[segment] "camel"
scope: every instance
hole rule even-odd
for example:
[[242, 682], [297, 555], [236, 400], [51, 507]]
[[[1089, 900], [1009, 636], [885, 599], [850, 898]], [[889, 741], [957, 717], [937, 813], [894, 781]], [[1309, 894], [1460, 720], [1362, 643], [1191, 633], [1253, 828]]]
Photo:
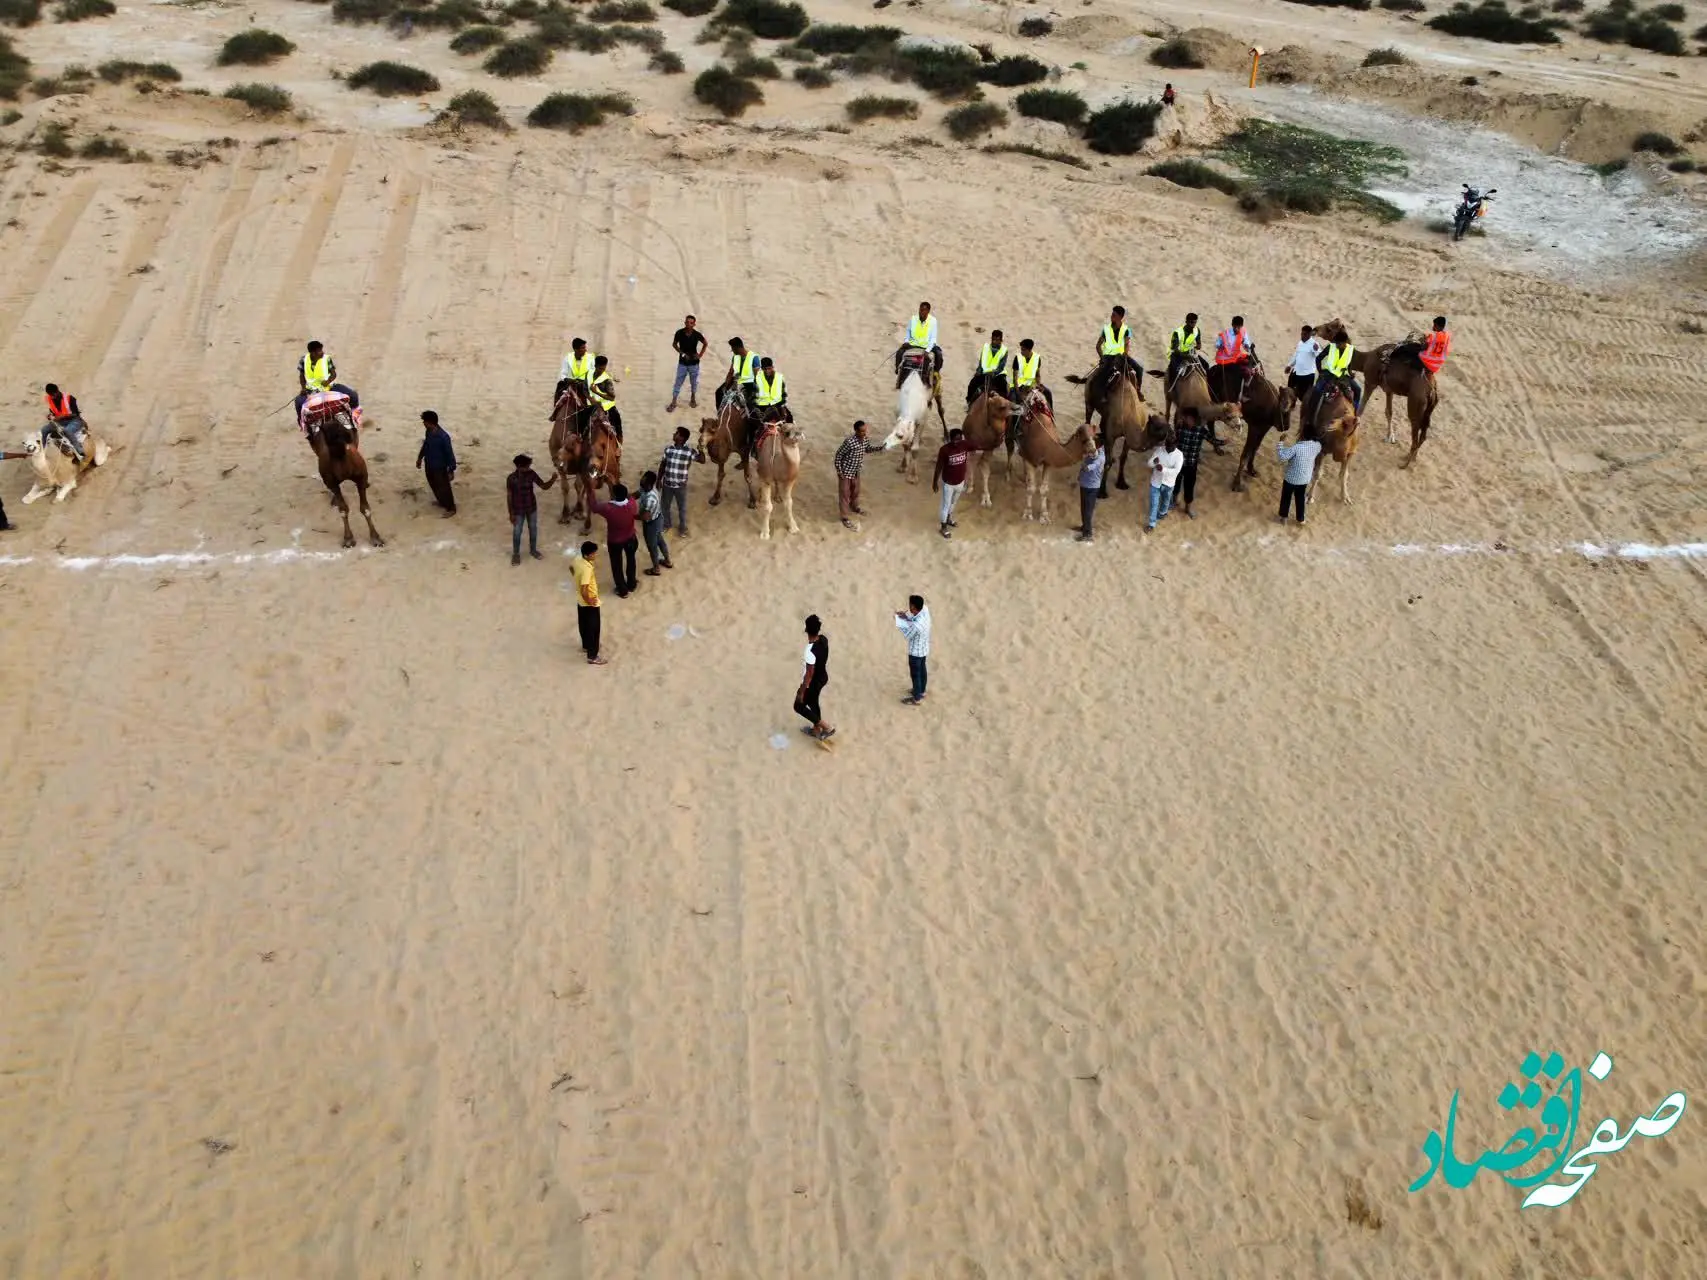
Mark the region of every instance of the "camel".
[[989, 488], [989, 475], [993, 452], [1006, 445], [1008, 452], [1008, 472], [1011, 480], [1011, 461], [1014, 442], [1011, 427], [1015, 405], [1010, 401], [986, 391], [978, 397], [968, 409], [962, 425], [964, 442], [973, 454], [974, 483], [981, 481], [980, 506], [989, 508], [992, 504]]
[[794, 423], [780, 417], [761, 426], [747, 468], [748, 483], [751, 489], [752, 473], [756, 470], [762, 499], [760, 540], [769, 540], [774, 493], [779, 492], [791, 534], [800, 532], [793, 513], [792, 496], [800, 471], [802, 431]]
[[931, 367], [931, 354], [910, 346], [903, 355], [903, 376], [897, 395], [897, 415], [895, 427], [885, 440], [884, 447], [891, 448], [898, 444], [902, 447], [902, 457], [899, 469], [907, 474], [909, 484], [917, 480], [916, 452], [918, 445], [918, 432], [933, 403], [946, 436], [947, 428], [941, 395], [940, 376]]
[[1232, 492], [1243, 492], [1245, 477], [1256, 478], [1254, 462], [1261, 443], [1271, 429], [1282, 435], [1290, 431], [1290, 414], [1297, 401], [1296, 394], [1288, 387], [1278, 386], [1259, 373], [1245, 385], [1244, 399], [1239, 404], [1240, 415], [1246, 424], [1246, 438], [1231, 484]]
[[1359, 419], [1350, 399], [1336, 387], [1332, 387], [1322, 396], [1315, 409], [1314, 423], [1322, 448], [1316, 462], [1307, 496], [1312, 502], [1323, 464], [1330, 456], [1340, 464], [1340, 483], [1342, 503], [1351, 505], [1348, 487], [1348, 471], [1358, 446]]
[[1193, 355], [1173, 382], [1164, 382], [1164, 415], [1169, 424], [1177, 422], [1177, 411], [1182, 408], [1195, 408], [1201, 422], [1212, 424], [1236, 419], [1240, 416], [1235, 396], [1224, 401], [1212, 394], [1209, 379], [1201, 359]]
[[1033, 520], [1033, 496], [1035, 491], [1040, 501], [1039, 521], [1049, 524], [1048, 489], [1050, 470], [1078, 465], [1095, 451], [1095, 433], [1089, 424], [1082, 425], [1065, 443], [1059, 439], [1053, 419], [1041, 394], [1034, 390], [1028, 395], [1018, 433], [1018, 450], [1025, 465], [1027, 489], [1024, 519]]
[[[1126, 461], [1134, 446], [1141, 451], [1156, 447], [1167, 435], [1167, 421], [1150, 413], [1129, 370], [1122, 370], [1095, 408], [1100, 414], [1100, 424], [1107, 461], [1113, 464], [1115, 443], [1120, 443], [1121, 450], [1116, 487], [1123, 490], [1130, 487], [1124, 477]], [[1107, 472], [1106, 467], [1098, 498], [1107, 498]], [[1087, 386], [1087, 418], [1093, 409], [1091, 392]]]
[[340, 490], [345, 481], [353, 482], [357, 491], [360, 510], [368, 526], [373, 547], [381, 547], [385, 545], [372, 520], [367, 496], [368, 474], [366, 463], [355, 443], [354, 432], [346, 415], [340, 414], [312, 424], [309, 431], [309, 441], [317, 457], [320, 475], [332, 498], [332, 503], [342, 515], [344, 524], [342, 545], [347, 549], [357, 545], [351, 528], [349, 506]]
[[24, 437], [23, 443], [36, 479], [23, 501], [28, 505], [52, 492], [56, 503], [63, 502], [76, 487], [82, 474], [90, 469], [105, 464], [110, 454], [110, 446], [92, 432], [86, 430], [83, 436], [84, 459], [81, 464], [55, 440], [44, 445], [39, 432]]
[[[591, 532], [593, 493], [600, 483], [616, 484], [621, 480], [621, 444], [604, 413], [589, 403], [583, 384], [572, 382], [554, 407], [548, 449], [564, 490], [560, 523], [570, 523], [575, 514], [583, 514], [582, 534]], [[575, 493], [573, 508], [569, 499], [572, 485]]]
[[[1389, 343], [1370, 350], [1355, 349], [1351, 369], [1364, 377], [1364, 400], [1369, 401], [1378, 389], [1384, 394], [1386, 431], [1383, 443], [1398, 444], [1393, 427], [1393, 397], [1397, 395], [1405, 398], [1412, 439], [1410, 452], [1400, 465], [1406, 469], [1414, 462], [1427, 436], [1440, 397], [1434, 376], [1418, 364], [1391, 361], [1398, 343]], [[1317, 336], [1327, 338], [1344, 325], [1336, 318], [1314, 329]], [[1411, 333], [1406, 342], [1420, 343], [1424, 335]]]
[[[698, 446], [717, 467], [717, 481], [708, 505], [720, 505], [726, 465], [731, 457], [745, 456], [749, 429], [745, 406], [739, 394], [732, 392], [724, 401], [716, 418], [702, 418]], [[757, 506], [747, 462], [740, 462], [737, 467], [747, 479], [749, 491], [749, 510]]]

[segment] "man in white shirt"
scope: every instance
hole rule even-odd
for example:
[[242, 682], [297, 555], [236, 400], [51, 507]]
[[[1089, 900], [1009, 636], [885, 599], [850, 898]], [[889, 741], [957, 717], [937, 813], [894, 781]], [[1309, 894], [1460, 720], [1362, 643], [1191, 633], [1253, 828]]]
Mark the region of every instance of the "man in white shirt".
[[920, 303], [917, 314], [909, 319], [904, 328], [902, 343], [895, 352], [894, 360], [898, 390], [903, 379], [902, 368], [902, 356], [910, 347], [931, 353], [934, 371], [940, 373], [944, 357], [938, 342], [938, 322], [933, 313], [929, 301]]
[[1184, 453], [1178, 448], [1171, 431], [1165, 441], [1153, 449], [1150, 456], [1151, 478], [1148, 519], [1145, 532], [1152, 531], [1160, 519], [1165, 517], [1171, 508], [1175, 483], [1185, 463]]
[[1300, 401], [1314, 385], [1318, 372], [1318, 364], [1322, 345], [1309, 325], [1302, 325], [1300, 333], [1300, 341], [1288, 367], [1288, 384]]
[[906, 705], [915, 706], [925, 701], [927, 680], [927, 661], [930, 649], [931, 617], [922, 595], [910, 595], [907, 610], [895, 612], [896, 625], [907, 640], [911, 688], [909, 696], [903, 700]]

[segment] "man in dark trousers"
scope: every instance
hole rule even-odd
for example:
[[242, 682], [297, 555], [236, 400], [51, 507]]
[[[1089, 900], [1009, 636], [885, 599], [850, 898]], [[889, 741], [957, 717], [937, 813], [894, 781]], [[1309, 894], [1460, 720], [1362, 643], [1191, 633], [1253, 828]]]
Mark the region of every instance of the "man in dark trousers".
[[457, 465], [451, 439], [446, 430], [440, 426], [438, 416], [434, 410], [426, 410], [420, 415], [424, 428], [423, 442], [417, 458], [417, 467], [424, 469], [425, 477], [436, 502], [442, 509], [446, 518], [456, 514], [455, 496], [451, 486]]
[[594, 561], [598, 548], [596, 543], [588, 541], [581, 543], [580, 553], [571, 563], [572, 574], [576, 587], [578, 633], [589, 665], [605, 665], [606, 661], [600, 654], [600, 628], [601, 616]]
[[[8, 520], [2, 501], [0, 502], [0, 531], [10, 531], [17, 527]], [[0, 461], [25, 459], [29, 456], [28, 453], [0, 451]]]
[[665, 412], [673, 412], [677, 407], [680, 391], [685, 380], [689, 383], [690, 393], [689, 407], [697, 407], [697, 394], [700, 362], [708, 343], [704, 334], [697, 330], [695, 316], [689, 314], [685, 319], [683, 327], [677, 330], [672, 339], [672, 345], [678, 356], [678, 363], [672, 391], [672, 398]]

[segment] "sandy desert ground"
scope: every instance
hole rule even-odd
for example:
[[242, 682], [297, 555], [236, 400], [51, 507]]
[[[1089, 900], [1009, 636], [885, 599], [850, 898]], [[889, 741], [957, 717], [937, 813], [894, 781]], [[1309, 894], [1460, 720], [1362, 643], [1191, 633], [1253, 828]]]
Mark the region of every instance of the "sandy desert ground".
[[[642, 114], [581, 137], [445, 138], [327, 78], [396, 44], [288, 0], [197, 10], [124, 1], [112, 20], [26, 30], [17, 43], [42, 69], [126, 53], [167, 58], [217, 90], [212, 51], [253, 18], [304, 47], [260, 78], [293, 86], [308, 118], [269, 124], [213, 99], [115, 90], [24, 105], [28, 117], [106, 121], [150, 145], [213, 152], [202, 166], [67, 164], [9, 151], [0, 178], [0, 354], [10, 439], [30, 430], [46, 377], [70, 387], [117, 451], [64, 505], [21, 506], [27, 464], [5, 464], [0, 684], [0, 1274], [12, 1277], [1046, 1277], [1707, 1275], [1707, 933], [1702, 923], [1707, 735], [1707, 371], [1700, 257], [1541, 272], [1490, 236], [1454, 249], [1421, 227], [1341, 217], [1250, 224], [1224, 199], [1137, 177], [1139, 161], [1080, 170], [904, 142], [924, 125], [826, 133], [851, 85], [820, 101], [785, 86], [749, 128], [688, 110], [685, 85], [609, 59], [565, 59], [547, 80], [633, 88]], [[1373, 341], [1449, 313], [1457, 339], [1434, 435], [1410, 472], [1370, 420], [1346, 508], [1324, 488], [1304, 531], [1274, 528], [1278, 466], [1234, 496], [1231, 457], [1208, 460], [1198, 522], [1140, 534], [1137, 489], [1104, 503], [1096, 546], [1070, 542], [1071, 477], [1055, 476], [1055, 523], [1025, 524], [1017, 485], [941, 542], [930, 496], [872, 458], [862, 532], [838, 526], [829, 456], [851, 419], [892, 413], [884, 362], [902, 315], [927, 296], [942, 314], [953, 391], [985, 327], [1036, 337], [1064, 406], [1101, 314], [1123, 299], [1151, 363], [1181, 312], [1244, 313], [1278, 365], [1299, 322], [1338, 314]], [[690, 309], [717, 343], [738, 331], [778, 358], [808, 437], [797, 534], [762, 544], [742, 502], [708, 510], [703, 473], [674, 573], [604, 607], [609, 667], [579, 663], [562, 528], [545, 563], [509, 567], [501, 479], [517, 449], [543, 454], [542, 409], [567, 336], [585, 333], [620, 366], [632, 466], [668, 439], [669, 332]], [[1526, 1211], [1499, 1180], [1407, 1193], [1456, 1089], [1461, 1156], [1500, 1146], [1514, 1122], [1493, 1100], [1529, 1050], [1617, 1064], [1585, 1089], [1581, 1131], [1689, 1096], [1677, 1128], [1609, 1158], [1571, 1205]], [[1592, 88], [1594, 109], [1514, 110], [1510, 130], [1652, 117], [1679, 129], [1707, 112], [1702, 65], [1573, 45], [1549, 54], [1475, 47], [1520, 92]], [[323, 337], [364, 398], [381, 551], [343, 552], [310, 455], [280, 406], [304, 340]], [[1346, 54], [1389, 41], [1398, 19], [1260, 1], [1173, 13], [1254, 40], [1277, 28]], [[1124, 39], [1157, 11], [1098, 2], [1103, 34], [1041, 46], [1103, 88], [1160, 80]], [[833, 640], [833, 756], [792, 732], [801, 617], [818, 611]], [[440, 411], [462, 455], [458, 517], [441, 521], [412, 465], [422, 407]], [[905, 653], [889, 615], [917, 590], [937, 619], [930, 703], [904, 709]], [[546, 85], [496, 82], [419, 35], [408, 58], [523, 111]], [[999, 8], [933, 2], [894, 21], [927, 32], [995, 31]], [[1238, 75], [1182, 75], [1188, 120], [1211, 92], [1238, 107]], [[668, 17], [672, 46], [708, 63], [688, 21]], [[1404, 38], [1439, 58], [1472, 56], [1409, 25]], [[820, 18], [870, 21], [866, 7], [811, 0]], [[1366, 100], [1424, 105], [1418, 83]]]

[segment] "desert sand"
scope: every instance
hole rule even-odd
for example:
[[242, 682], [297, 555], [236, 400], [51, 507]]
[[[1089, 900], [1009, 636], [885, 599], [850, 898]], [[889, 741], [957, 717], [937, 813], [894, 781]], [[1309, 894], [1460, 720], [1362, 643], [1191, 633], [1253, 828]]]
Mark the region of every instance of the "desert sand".
[[[26, 103], [10, 140], [52, 118], [211, 158], [187, 165], [66, 162], [9, 150], [0, 179], [0, 329], [9, 440], [32, 429], [45, 379], [72, 389], [116, 454], [63, 504], [20, 505], [28, 464], [5, 463], [0, 670], [0, 1274], [10, 1277], [738, 1277], [1681, 1276], [1707, 1274], [1707, 932], [1703, 932], [1707, 461], [1701, 260], [1689, 253], [1567, 281], [1501, 246], [1345, 216], [1251, 224], [1226, 199], [1139, 177], [1141, 160], [1087, 169], [906, 142], [936, 123], [825, 132], [857, 84], [816, 97], [785, 84], [749, 122], [717, 123], [641, 56], [563, 59], [541, 82], [496, 82], [426, 32], [405, 53], [446, 82], [426, 108], [350, 93], [327, 74], [396, 51], [396, 37], [287, 0], [198, 9], [122, 2], [116, 18], [20, 33], [40, 74], [118, 54], [175, 61], [192, 87], [253, 78], [291, 86], [307, 117], [263, 122], [218, 99], [117, 89]], [[1457, 339], [1432, 437], [1409, 472], [1370, 415], [1344, 507], [1329, 471], [1302, 531], [1273, 525], [1280, 470], [1266, 447], [1250, 493], [1230, 494], [1233, 458], [1207, 458], [1198, 520], [1140, 534], [1138, 488], [1103, 503], [1095, 546], [1071, 542], [1072, 476], [1053, 477], [1053, 524], [1025, 524], [1019, 484], [939, 540], [932, 497], [872, 456], [861, 532], [837, 524], [831, 453], [855, 416], [888, 430], [887, 353], [920, 298], [940, 312], [952, 407], [984, 329], [1037, 338], [1068, 423], [1099, 319], [1123, 300], [1150, 365], [1182, 313], [1244, 314], [1275, 367], [1300, 323], [1340, 315], [1369, 344], [1448, 314]], [[548, 560], [510, 568], [501, 479], [518, 449], [544, 458], [545, 406], [567, 338], [586, 335], [618, 368], [633, 477], [668, 440], [669, 335], [686, 312], [777, 357], [807, 439], [796, 534], [761, 543], [743, 500], [709, 509], [703, 468], [674, 572], [619, 601], [602, 566], [607, 668], [580, 662], [556, 494], [544, 495]], [[1580, 1137], [1688, 1094], [1678, 1127], [1610, 1157], [1569, 1206], [1528, 1210], [1495, 1176], [1407, 1193], [1457, 1090], [1459, 1158], [1499, 1147], [1519, 1121], [1494, 1101], [1530, 1050], [1617, 1065], [1584, 1088]], [[363, 396], [381, 550], [339, 551], [338, 524], [287, 411], [293, 357], [318, 336]], [[1606, 112], [1706, 115], [1700, 65], [1572, 43], [1564, 51], [1476, 50], [1521, 92], [1592, 91]], [[642, 112], [585, 135], [450, 136], [417, 127], [451, 93], [479, 84], [518, 117], [550, 87], [629, 88]], [[1400, 33], [1436, 56], [1472, 56], [1412, 24], [1264, 1], [1171, 13], [1252, 41], [1278, 26], [1349, 58]], [[790, 706], [807, 612], [831, 635], [833, 755], [799, 737]], [[1162, 76], [1110, 33], [1030, 46], [1102, 86], [1156, 91]], [[461, 511], [441, 520], [412, 464], [428, 406], [456, 439]], [[905, 709], [905, 650], [889, 618], [916, 591], [937, 624], [929, 702]], [[300, 52], [255, 75], [211, 70], [220, 40], [252, 22], [291, 34]], [[937, 4], [886, 11], [909, 29], [998, 40], [999, 8]], [[1187, 121], [1239, 102], [1237, 73], [1180, 74]], [[1140, 33], [1156, 13], [1099, 1], [1094, 14]], [[716, 56], [665, 15], [691, 72]], [[871, 21], [865, 6], [811, 0], [815, 18]]]

